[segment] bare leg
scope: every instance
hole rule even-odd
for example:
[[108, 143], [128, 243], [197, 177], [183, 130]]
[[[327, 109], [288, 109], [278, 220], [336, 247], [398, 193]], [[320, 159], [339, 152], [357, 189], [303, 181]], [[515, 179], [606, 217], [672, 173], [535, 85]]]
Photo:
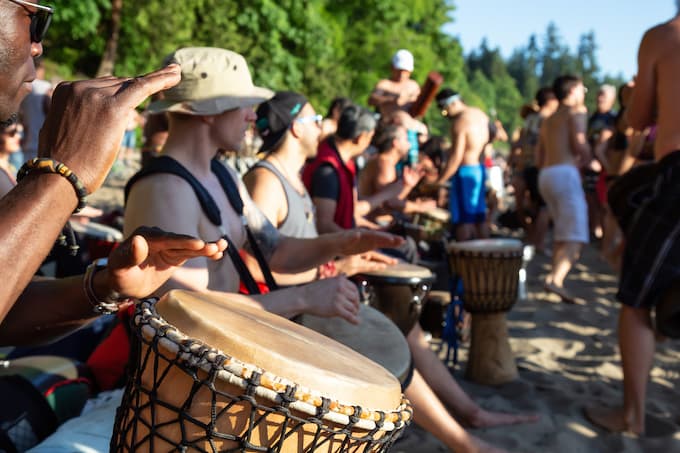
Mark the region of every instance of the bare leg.
[[619, 318], [619, 340], [624, 378], [624, 401], [623, 408], [605, 409], [599, 407], [588, 408], [585, 413], [591, 421], [611, 431], [626, 431], [640, 434], [644, 434], [645, 406], [646, 390], [655, 348], [655, 336], [651, 325], [650, 310], [629, 307], [623, 304]]
[[537, 252], [541, 253], [545, 252], [545, 238], [549, 228], [550, 218], [548, 211], [545, 207], [538, 207], [538, 213], [533, 224], [530, 225], [530, 244], [534, 245]]
[[490, 229], [489, 222], [483, 222], [481, 223], [476, 225], [476, 238], [478, 239], [482, 239], [489, 238], [490, 236]]
[[539, 419], [534, 415], [522, 415], [491, 412], [485, 410], [478, 406], [460, 387], [447, 368], [431, 350], [420, 326], [416, 324], [409, 334], [407, 338], [416, 368], [437, 396], [463, 420], [463, 424], [476, 428], [534, 422]]
[[500, 453], [504, 451], [493, 447], [466, 432], [451, 416], [417, 371], [415, 371], [411, 383], [404, 393], [410, 401], [414, 410], [414, 422], [433, 435], [447, 446], [452, 451], [464, 453], [480, 453], [484, 452], [493, 453]]
[[574, 264], [580, 256], [580, 252], [582, 247], [582, 243], [576, 242], [555, 242], [552, 261], [552, 269], [546, 280], [545, 289], [557, 294], [566, 302], [573, 302], [573, 297], [568, 293], [564, 287], [564, 280]]
[[471, 240], [475, 238], [475, 228], [473, 224], [459, 224], [456, 228], [456, 240], [460, 242], [465, 241]]

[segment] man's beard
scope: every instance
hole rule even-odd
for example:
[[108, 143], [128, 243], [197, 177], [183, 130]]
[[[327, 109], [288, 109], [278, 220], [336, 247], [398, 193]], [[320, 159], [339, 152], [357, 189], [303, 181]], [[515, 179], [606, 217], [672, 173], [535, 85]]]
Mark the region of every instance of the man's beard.
[[4, 129], [10, 126], [18, 121], [18, 114], [14, 112], [8, 119], [0, 121], [0, 129]]

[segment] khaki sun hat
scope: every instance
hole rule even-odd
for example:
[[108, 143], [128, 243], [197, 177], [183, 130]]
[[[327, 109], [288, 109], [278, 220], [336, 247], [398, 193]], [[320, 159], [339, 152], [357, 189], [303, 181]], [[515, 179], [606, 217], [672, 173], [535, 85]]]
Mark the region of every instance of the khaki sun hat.
[[173, 112], [195, 115], [217, 115], [229, 110], [257, 105], [273, 97], [274, 92], [265, 88], [254, 86], [245, 58], [237, 53], [226, 49], [207, 47], [191, 47], [178, 49], [164, 60], [165, 66], [174, 63], [181, 65], [181, 80], [179, 84], [165, 91], [163, 99], [152, 102], [147, 109], [152, 113]]

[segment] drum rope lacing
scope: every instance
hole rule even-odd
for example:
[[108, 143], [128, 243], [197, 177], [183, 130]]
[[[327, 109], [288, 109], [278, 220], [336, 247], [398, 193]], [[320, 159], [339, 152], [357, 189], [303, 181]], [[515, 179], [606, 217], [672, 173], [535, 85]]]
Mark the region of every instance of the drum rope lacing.
[[[139, 341], [133, 341], [131, 363], [138, 365], [130, 374], [124, 398], [118, 412], [110, 451], [133, 451], [143, 447], [152, 452], [155, 438], [184, 451], [188, 446], [199, 451], [251, 452], [278, 452], [287, 438], [302, 430], [309, 433], [313, 424], [314, 434], [307, 452], [331, 443], [335, 452], [355, 451], [386, 452], [413, 417], [412, 409], [405, 398], [394, 411], [367, 410], [359, 406], [343, 404], [254, 366], [240, 361], [197, 340], [189, 338], [160, 318], [155, 309], [155, 299], [140, 302], [132, 322]], [[181, 408], [158, 399], [158, 389], [172, 369], [180, 369], [194, 380], [191, 391]], [[221, 433], [217, 427], [221, 417], [227, 417], [229, 410], [245, 401], [251, 407], [247, 430], [241, 435]], [[267, 417], [273, 414], [284, 417], [283, 428], [268, 448], [252, 444], [255, 429], [268, 423]], [[188, 413], [198, 392], [206, 387], [210, 390], [211, 402], [210, 422], [205, 424]], [[155, 424], [146, 419], [149, 413], [154, 414], [157, 406], [177, 414], [177, 418], [169, 422]], [[160, 432], [161, 427], [181, 423], [182, 439], [172, 440]], [[219, 380], [244, 389], [244, 395], [232, 395], [217, 388], [215, 382]], [[142, 382], [144, 370], [151, 366], [153, 371], [153, 385], [150, 389]], [[187, 439], [187, 425], [205, 432], [205, 437]], [[217, 448], [214, 442], [218, 441], [234, 441], [239, 447], [226, 450]], [[142, 424], [149, 433], [139, 438], [137, 424]], [[271, 405], [265, 406], [255, 398], [266, 399]], [[207, 442], [212, 450], [204, 450], [199, 446]], [[362, 429], [361, 433], [351, 432], [353, 428]], [[225, 404], [223, 408], [217, 409], [217, 402]], [[199, 370], [205, 372], [205, 377], [199, 377]], [[331, 422], [331, 427], [322, 422]]]

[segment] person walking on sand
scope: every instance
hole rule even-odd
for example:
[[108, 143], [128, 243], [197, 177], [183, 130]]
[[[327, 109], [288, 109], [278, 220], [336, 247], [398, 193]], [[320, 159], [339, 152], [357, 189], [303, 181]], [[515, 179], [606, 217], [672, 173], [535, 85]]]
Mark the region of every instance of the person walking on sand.
[[559, 106], [554, 114], [544, 120], [541, 126], [537, 151], [537, 165], [540, 169], [539, 176], [539, 192], [545, 201], [554, 224], [552, 268], [545, 281], [545, 289], [560, 296], [563, 301], [573, 303], [574, 299], [564, 287], [564, 281], [573, 264], [579, 259], [582, 246], [589, 241], [587, 207], [580, 177], [579, 168], [586, 160], [589, 150], [586, 138], [586, 126], [585, 87], [578, 77], [566, 75], [557, 78], [553, 85], [553, 91], [559, 102]]

